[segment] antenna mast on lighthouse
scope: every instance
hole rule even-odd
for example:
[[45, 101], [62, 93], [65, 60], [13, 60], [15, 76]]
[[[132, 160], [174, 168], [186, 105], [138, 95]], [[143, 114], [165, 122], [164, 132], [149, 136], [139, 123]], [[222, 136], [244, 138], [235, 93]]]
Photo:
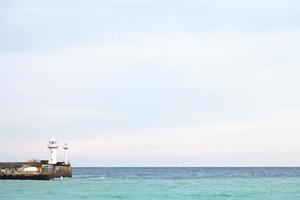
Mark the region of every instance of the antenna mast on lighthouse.
[[66, 141], [63, 148], [65, 151], [65, 159], [64, 163], [67, 164], [69, 164], [68, 159], [68, 150], [69, 148], [67, 143]]

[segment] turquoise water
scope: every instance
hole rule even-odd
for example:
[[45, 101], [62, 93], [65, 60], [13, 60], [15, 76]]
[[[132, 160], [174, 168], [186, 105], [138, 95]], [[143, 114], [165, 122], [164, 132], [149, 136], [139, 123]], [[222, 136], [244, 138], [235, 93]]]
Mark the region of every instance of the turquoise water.
[[289, 169], [265, 168], [248, 169], [236, 168], [232, 169], [218, 168], [214, 169], [198, 168], [185, 168], [181, 169], [175, 168], [170, 168], [166, 169], [160, 168], [115, 168], [83, 168], [79, 169], [74, 169], [74, 178], [69, 179], [46, 181], [0, 180], [0, 200], [13, 199], [22, 199], [26, 200], [39, 199], [67, 199], [97, 199], [104, 200], [121, 199], [142, 200], [173, 199], [192, 200], [196, 199], [213, 200], [219, 199], [238, 200], [236, 199], [254, 200], [258, 199], [271, 200], [279, 199], [300, 200], [300, 180], [298, 168]]

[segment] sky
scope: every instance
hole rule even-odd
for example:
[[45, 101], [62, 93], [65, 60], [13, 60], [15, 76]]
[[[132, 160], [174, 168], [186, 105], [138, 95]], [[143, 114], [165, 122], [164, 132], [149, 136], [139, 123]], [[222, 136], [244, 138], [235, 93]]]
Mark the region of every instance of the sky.
[[[0, 0], [0, 149], [0, 161], [24, 161], [30, 159], [48, 159], [47, 142], [53, 135], [61, 147], [66, 140], [70, 147], [69, 157], [73, 166], [300, 166], [300, 24], [300, 2], [296, 0], [256, 0], [250, 1], [228, 0], [162, 0]], [[63, 160], [63, 151], [60, 147], [58, 159]]]

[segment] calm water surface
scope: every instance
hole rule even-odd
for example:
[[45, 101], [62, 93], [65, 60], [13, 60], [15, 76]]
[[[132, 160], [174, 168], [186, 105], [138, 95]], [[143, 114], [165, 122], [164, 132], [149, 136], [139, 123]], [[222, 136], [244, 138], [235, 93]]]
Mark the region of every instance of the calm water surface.
[[74, 177], [70, 179], [47, 181], [36, 181], [0, 180], [0, 200], [13, 199], [62, 199], [66, 200], [89, 199], [112, 200], [112, 199], [149, 200], [159, 199], [163, 200], [172, 199], [192, 200], [196, 199], [211, 200], [235, 200], [239, 199], [252, 200], [260, 199], [269, 200], [279, 200], [283, 199], [294, 200], [300, 200], [300, 168], [74, 168], [73, 173]]

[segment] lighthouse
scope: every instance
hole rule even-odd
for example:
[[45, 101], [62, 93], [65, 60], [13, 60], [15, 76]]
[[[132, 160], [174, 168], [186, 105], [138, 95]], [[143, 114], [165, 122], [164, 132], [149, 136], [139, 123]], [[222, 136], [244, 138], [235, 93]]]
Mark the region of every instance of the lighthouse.
[[48, 164], [57, 164], [57, 152], [58, 146], [57, 142], [55, 138], [51, 138], [49, 141], [48, 147], [50, 152], [50, 156], [49, 159]]
[[67, 164], [68, 164], [68, 150], [69, 148], [67, 143], [66, 141], [63, 147], [63, 148], [65, 152], [65, 159], [64, 163]]

